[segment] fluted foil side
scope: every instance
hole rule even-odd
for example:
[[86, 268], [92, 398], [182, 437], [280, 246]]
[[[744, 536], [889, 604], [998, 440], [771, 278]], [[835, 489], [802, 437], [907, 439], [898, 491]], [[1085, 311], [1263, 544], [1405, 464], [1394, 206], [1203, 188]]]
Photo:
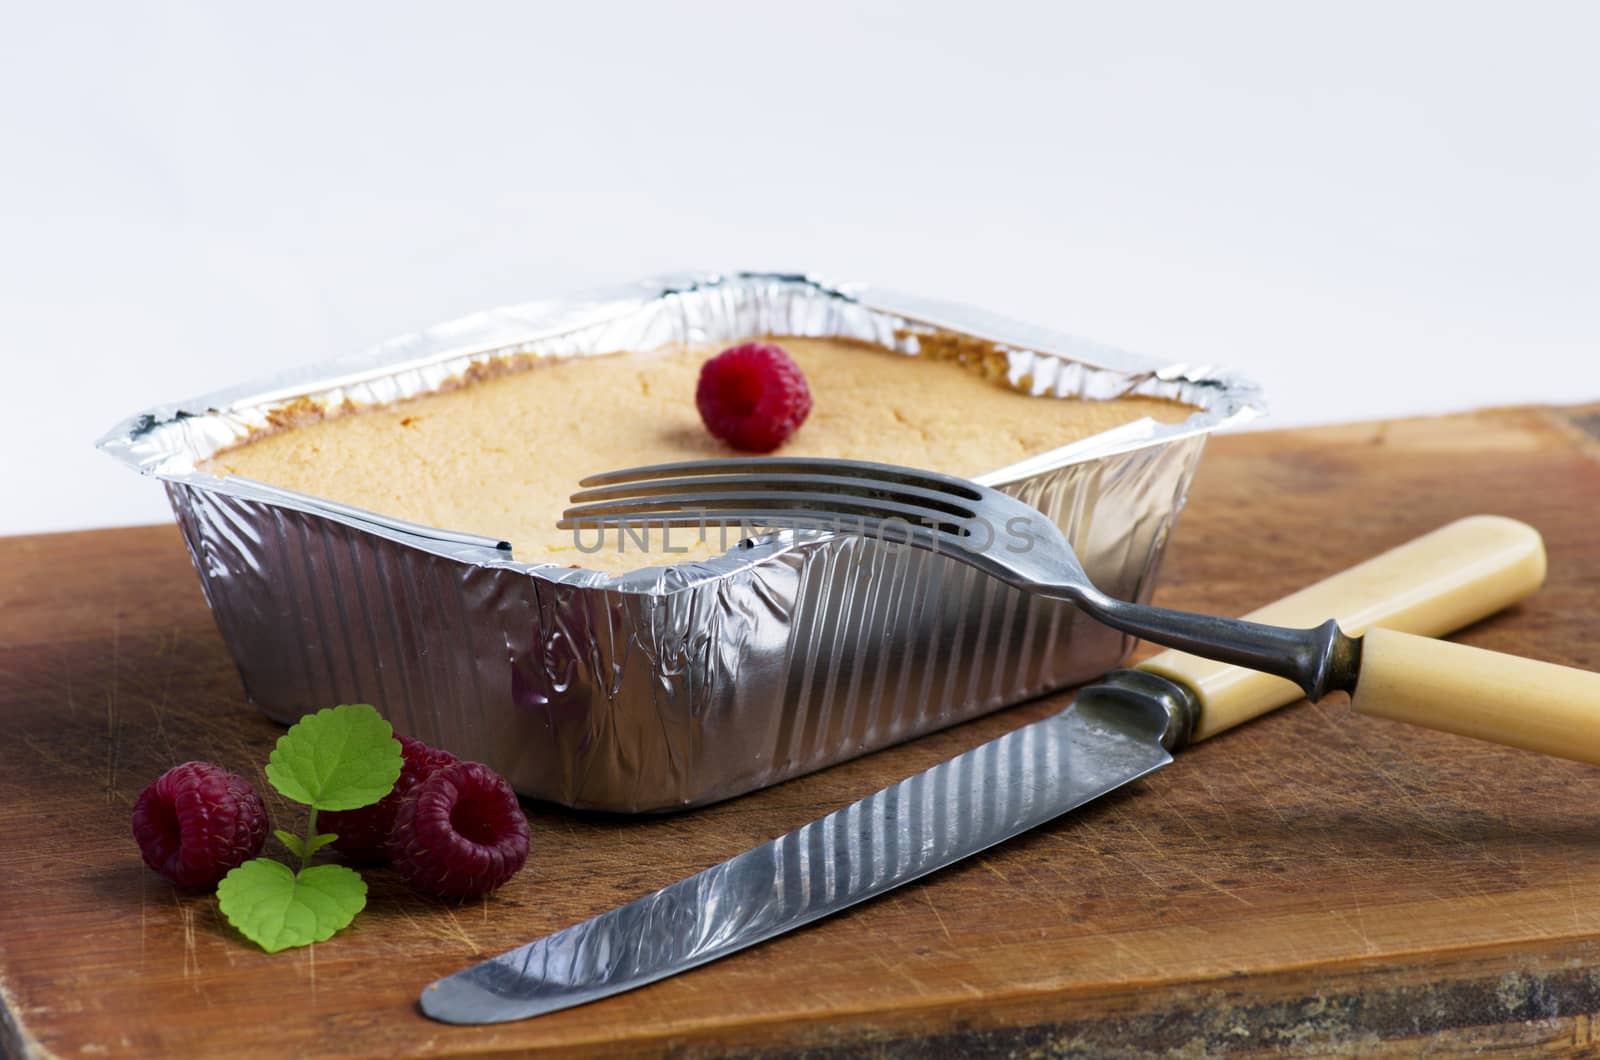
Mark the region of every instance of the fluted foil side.
[[498, 542], [441, 528], [420, 527], [302, 494], [198, 472], [197, 462], [267, 424], [269, 414], [290, 402], [377, 404], [430, 391], [495, 358], [581, 356], [679, 341], [709, 342], [766, 333], [854, 337], [912, 352], [930, 335], [980, 338], [1005, 357], [1009, 376], [1042, 398], [1140, 393], [1188, 401], [1202, 410], [1179, 425], [1131, 424], [982, 477], [1043, 511], [1063, 529], [1093, 581], [1112, 596], [1146, 600], [1208, 431], [1255, 414], [1261, 399], [1251, 384], [1209, 369], [1166, 365], [952, 306], [781, 274], [695, 274], [592, 295], [496, 310], [385, 344], [359, 358], [137, 415], [106, 436], [100, 445], [131, 466], [164, 481], [207, 597], [252, 701], [280, 722], [338, 702], [373, 702], [400, 730], [497, 768], [526, 796], [581, 807], [633, 813], [686, 807], [750, 791], [1094, 676], [1120, 663], [1131, 643], [1060, 602], [1029, 597], [948, 557], [861, 538], [772, 536], [715, 559], [618, 575], [520, 562]]

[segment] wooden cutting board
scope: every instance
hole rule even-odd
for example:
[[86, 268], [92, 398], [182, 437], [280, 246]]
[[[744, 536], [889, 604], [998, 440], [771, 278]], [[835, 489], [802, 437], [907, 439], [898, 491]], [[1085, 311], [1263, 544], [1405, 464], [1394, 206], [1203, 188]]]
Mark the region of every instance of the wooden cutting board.
[[[709, 967], [614, 999], [520, 1024], [460, 1029], [426, 1021], [414, 1001], [426, 981], [674, 881], [1067, 703], [1061, 694], [744, 798], [683, 815], [636, 821], [533, 807], [534, 855], [528, 869], [491, 900], [453, 906], [413, 897], [383, 870], [371, 874], [371, 902], [352, 930], [316, 947], [267, 956], [232, 933], [210, 897], [182, 896], [143, 867], [127, 829], [133, 797], [163, 769], [192, 757], [219, 762], [267, 790], [260, 768], [280, 730], [247, 705], [174, 528], [152, 528], [0, 539], [0, 1047], [18, 1055], [479, 1054], [544, 1050], [625, 1054], [838, 1051], [956, 1054], [1297, 1051], [1522, 1048], [1600, 1052], [1600, 769], [1350, 715], [1342, 698], [1290, 707], [1183, 753], [1173, 766], [1054, 824], [879, 900]], [[1464, 642], [1600, 671], [1600, 409], [1526, 410], [1216, 438], [1168, 555], [1159, 603], [1238, 614], [1464, 514], [1492, 511], [1527, 520], [1546, 535], [1550, 582], [1535, 599], [1462, 633]], [[272, 801], [274, 817], [298, 830], [295, 811]]]

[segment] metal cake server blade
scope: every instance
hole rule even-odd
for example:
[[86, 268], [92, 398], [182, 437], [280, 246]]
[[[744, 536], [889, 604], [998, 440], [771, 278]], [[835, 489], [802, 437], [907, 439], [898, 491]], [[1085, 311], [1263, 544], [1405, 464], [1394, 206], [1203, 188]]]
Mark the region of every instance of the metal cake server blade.
[[[621, 993], [718, 959], [854, 905], [1032, 829], [1172, 762], [1171, 752], [1301, 698], [1292, 682], [1170, 650], [1082, 690], [1067, 710], [1027, 725], [655, 893], [431, 983], [419, 998], [424, 1014], [452, 1024], [492, 1023], [528, 1018]], [[1463, 518], [1251, 613], [1249, 619], [1286, 625], [1334, 616], [1350, 637], [1379, 624], [1391, 631], [1433, 638], [1470, 624], [1523, 598], [1542, 585], [1546, 567], [1542, 539], [1530, 526], [1495, 515]]]
[[[1015, 730], [682, 881], [433, 983], [421, 995], [422, 1010], [432, 1018], [456, 1024], [492, 1023], [531, 1017], [624, 992], [723, 957], [852, 906], [1023, 833], [1173, 761], [1161, 740], [1169, 719], [1152, 701], [1144, 710], [1112, 697], [1080, 696], [1079, 702], [1062, 712]], [[1125, 671], [1132, 676], [1168, 685], [1161, 679]]]

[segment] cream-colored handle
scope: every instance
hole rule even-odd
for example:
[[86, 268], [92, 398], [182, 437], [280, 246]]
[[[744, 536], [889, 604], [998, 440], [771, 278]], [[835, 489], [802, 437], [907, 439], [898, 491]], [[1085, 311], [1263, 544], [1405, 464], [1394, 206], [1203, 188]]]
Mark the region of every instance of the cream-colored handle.
[[1358, 713], [1397, 720], [1570, 759], [1600, 764], [1600, 674], [1375, 627], [1362, 637], [1361, 666], [1351, 708]]
[[[1374, 625], [1424, 636], [1439, 636], [1463, 627], [1529, 595], [1542, 584], [1547, 564], [1539, 532], [1526, 524], [1500, 516], [1479, 515], [1461, 519], [1246, 615], [1250, 620], [1284, 626], [1311, 626], [1334, 617], [1347, 635], [1358, 636]], [[1201, 740], [1302, 697], [1301, 691], [1287, 680], [1169, 650], [1137, 667], [1181, 682], [1194, 692], [1201, 708], [1190, 740]]]

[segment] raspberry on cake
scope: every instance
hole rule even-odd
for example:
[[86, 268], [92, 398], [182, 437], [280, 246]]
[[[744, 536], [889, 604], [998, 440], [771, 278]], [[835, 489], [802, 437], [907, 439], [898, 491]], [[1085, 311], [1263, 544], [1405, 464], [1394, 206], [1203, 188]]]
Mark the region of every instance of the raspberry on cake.
[[771, 343], [747, 343], [726, 349], [702, 365], [695, 396], [697, 408], [709, 432], [739, 450], [762, 453], [775, 450], [802, 425], [812, 408], [812, 396], [801, 369], [781, 346]]

